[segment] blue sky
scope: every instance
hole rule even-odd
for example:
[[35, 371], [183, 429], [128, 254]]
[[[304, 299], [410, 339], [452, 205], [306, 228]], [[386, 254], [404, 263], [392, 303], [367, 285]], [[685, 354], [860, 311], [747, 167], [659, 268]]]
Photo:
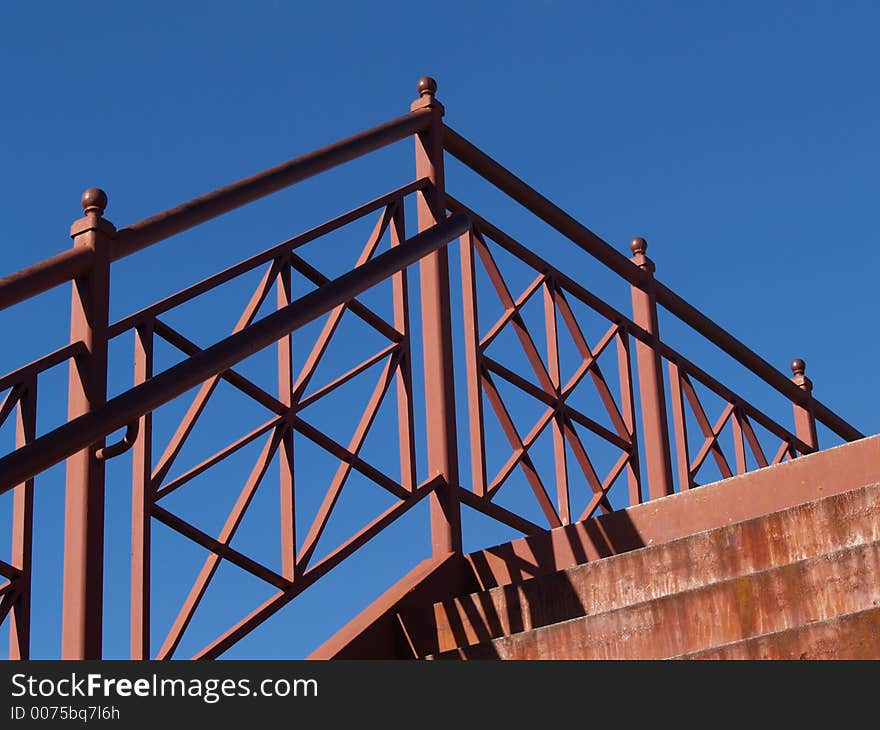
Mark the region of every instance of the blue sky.
[[[4, 9], [0, 48], [4, 101], [0, 150], [4, 275], [65, 249], [82, 190], [95, 184], [109, 192], [107, 218], [122, 227], [209, 190], [408, 111], [419, 75], [434, 75], [449, 124], [623, 252], [636, 234], [647, 238], [658, 278], [787, 374], [791, 358], [804, 357], [817, 397], [867, 434], [878, 433], [878, 403], [869, 380], [879, 353], [873, 318], [879, 257], [875, 219], [878, 163], [875, 36], [880, 10], [871, 2], [674, 3], [546, 2], [411, 4], [255, 2], [16, 4]], [[409, 142], [325, 175], [115, 264], [112, 310], [116, 318], [413, 178]], [[229, 656], [302, 656], [426, 554], [426, 514], [418, 508], [395, 532], [297, 600]], [[629, 289], [613, 275], [569, 251], [558, 236], [451, 162], [448, 189], [627, 313]], [[35, 657], [57, 655], [61, 471], [57, 466], [38, 481]], [[61, 288], [0, 314], [0, 371], [8, 371], [67, 341], [69, 289]], [[127, 649], [128, 458], [120, 457], [108, 474], [108, 603], [105, 642], [108, 656], [124, 656]], [[660, 325], [674, 346], [790, 427], [788, 404], [666, 318]], [[180, 648], [191, 653], [262, 600], [265, 589], [220, 572], [219, 586]], [[168, 597], [156, 601], [158, 643], [203, 556], [162, 533], [155, 547]], [[255, 279], [171, 321], [202, 345], [231, 329]], [[244, 454], [221, 481], [203, 483], [179, 507], [219, 530], [223, 507], [256, 456]], [[257, 413], [218, 390], [217, 406], [193, 447], [208, 450]], [[371, 221], [348, 238], [303, 250], [328, 273], [341, 273], [354, 258]], [[41, 431], [62, 422], [63, 367], [41, 382]], [[253, 504], [253, 521], [240, 538], [257, 550], [273, 518], [271, 492]], [[114, 394], [131, 384], [130, 336], [112, 349]], [[471, 549], [500, 542], [508, 534], [477, 520], [465, 535]], [[382, 503], [365, 487], [345, 507], [353, 515]], [[320, 417], [344, 439], [350, 414], [337, 408]], [[376, 425], [380, 463], [391, 422], [383, 414]], [[317, 452], [313, 456], [315, 484], [332, 465]], [[168, 407], [167, 427], [189, 402], [187, 397]], [[375, 343], [353, 328], [348, 334], [367, 350]], [[8, 423], [0, 432], [4, 454], [12, 441]], [[247, 372], [266, 375], [265, 363], [256, 358]], [[337, 364], [357, 356], [340, 344]], [[9, 512], [9, 494], [0, 498], [0, 519]], [[493, 439], [502, 462], [509, 451]], [[823, 446], [837, 443], [820, 431]]]

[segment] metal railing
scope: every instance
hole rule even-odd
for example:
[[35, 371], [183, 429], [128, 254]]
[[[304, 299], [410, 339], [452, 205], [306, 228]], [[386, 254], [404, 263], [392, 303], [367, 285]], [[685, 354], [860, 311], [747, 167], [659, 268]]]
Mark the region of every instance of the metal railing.
[[[72, 224], [72, 249], [0, 280], [0, 309], [72, 281], [71, 343], [0, 378], [0, 424], [16, 414], [16, 448], [0, 458], [0, 494], [14, 489], [11, 563], [0, 562], [0, 620], [10, 619], [10, 657], [29, 657], [34, 484], [41, 471], [66, 460], [62, 657], [95, 658], [102, 656], [105, 461], [131, 450], [132, 465], [131, 657], [151, 657], [151, 526], [155, 519], [207, 550], [208, 556], [157, 655], [172, 658], [222, 560], [228, 561], [277, 589], [275, 594], [198, 651], [197, 658], [216, 658], [425, 498], [430, 504], [432, 550], [436, 556], [462, 551], [461, 502], [527, 534], [613, 511], [608, 492], [625, 472], [630, 505], [690, 488], [710, 454], [723, 478], [747, 471], [750, 462], [761, 468], [817, 449], [817, 420], [846, 441], [863, 435], [814, 398], [801, 361], [795, 361], [791, 380], [657, 280], [643, 239], [635, 239], [628, 259], [443, 123], [434, 80], [424, 78], [410, 113], [119, 230], [103, 217], [108, 196], [94, 187], [83, 194], [84, 217]], [[109, 320], [110, 264], [150, 245], [307, 178], [409, 137], [416, 139], [416, 180], [115, 322]], [[444, 152], [452, 155], [623, 278], [630, 286], [634, 313], [627, 317], [445, 191]], [[794, 431], [788, 430], [663, 342], [658, 329], [657, 306], [665, 308], [783, 395], [794, 407]], [[218, 536], [208, 534], [161, 504], [163, 499], [251, 443], [265, 444]], [[170, 476], [176, 459], [221, 380], [265, 408], [268, 419], [181, 474]], [[255, 269], [264, 273], [232, 333], [203, 350], [167, 322], [167, 313]], [[280, 459], [281, 570], [274, 570], [229, 545], [274, 457]], [[358, 472], [396, 498], [395, 504], [318, 560], [315, 551], [350, 473]], [[384, 366], [349, 444], [341, 444], [305, 419], [303, 410], [378, 364]], [[293, 433], [305, 436], [340, 463], [306, 535], [297, 536]], [[310, 391], [310, 385], [345, 312], [355, 315], [388, 341], [386, 345], [329, 383]], [[471, 471], [469, 487], [459, 475], [453, 323], [448, 244], [460, 239], [463, 329]], [[355, 267], [332, 280], [296, 253], [298, 248], [375, 213], [379, 217]], [[359, 455], [381, 404], [396, 383], [400, 479], [395, 479]], [[69, 363], [68, 419], [63, 425], [42, 434], [37, 429], [37, 391], [41, 373]], [[413, 366], [420, 360], [412, 345], [407, 267], [419, 263], [424, 423], [415, 423]], [[108, 400], [108, 342], [130, 332], [135, 336], [134, 387]], [[154, 458], [153, 412], [196, 386], [199, 390], [158, 459]], [[494, 500], [514, 470], [521, 469], [545, 519], [543, 526]], [[277, 389], [272, 393], [234, 368], [246, 358], [271, 346], [277, 349]], [[527, 433], [520, 432], [499, 388], [501, 380], [541, 406], [542, 415]], [[529, 378], [502, 363], [489, 349], [504, 329], [513, 330], [532, 371]], [[534, 281], [515, 297], [493, 252], [500, 248], [534, 271]], [[487, 473], [487, 453], [497, 445], [485, 433], [488, 402], [512, 451], [497, 473]], [[529, 450], [547, 428], [553, 433], [555, 491], [553, 497]], [[293, 372], [291, 333], [322, 317], [327, 317], [299, 372]], [[394, 316], [390, 323], [357, 297], [385, 279], [392, 282]], [[545, 353], [541, 355], [522, 309], [540, 294], [544, 303]], [[606, 425], [570, 401], [588, 379], [600, 398]], [[572, 303], [585, 307], [608, 323], [604, 335], [590, 345]], [[607, 474], [596, 469], [583, 433], [599, 439], [618, 454]], [[589, 492], [586, 508], [573, 511], [568, 455], [572, 453]], [[558, 334], [565, 328], [581, 360], [573, 375], [563, 380]], [[183, 361], [156, 373], [155, 345], [158, 338], [185, 354]], [[499, 301], [504, 315], [483, 333], [477, 311], [488, 293]], [[695, 381], [727, 403], [719, 417], [711, 423], [694, 385]], [[411, 195], [417, 200], [418, 232], [408, 236], [403, 211]], [[732, 465], [718, 439], [726, 424], [732, 424], [735, 454]], [[780, 441], [775, 453], [766, 454], [753, 426], [758, 425]], [[421, 432], [423, 426], [428, 471], [419, 475], [415, 456]], [[295, 298], [291, 280], [294, 271], [316, 288]], [[704, 443], [691, 455], [688, 421], [697, 423]], [[606, 377], [604, 352], [616, 352], [613, 386]], [[275, 288], [276, 311], [256, 317]], [[478, 287], [477, 262], [491, 283], [491, 291]], [[125, 437], [108, 446], [106, 437], [124, 426]], [[386, 233], [390, 249], [376, 253]]]

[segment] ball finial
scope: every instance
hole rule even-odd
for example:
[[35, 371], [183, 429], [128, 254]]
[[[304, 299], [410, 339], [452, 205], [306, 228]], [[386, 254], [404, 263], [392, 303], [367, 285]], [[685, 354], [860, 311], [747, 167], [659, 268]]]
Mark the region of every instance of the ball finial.
[[94, 213], [100, 218], [103, 214], [108, 202], [107, 194], [99, 188], [92, 187], [85, 190], [81, 197], [81, 203], [85, 214]]
[[803, 359], [799, 358], [795, 358], [791, 363], [791, 371], [794, 376], [803, 376], [805, 372], [806, 365]]
[[421, 97], [422, 96], [429, 95], [434, 96], [437, 89], [437, 85], [436, 80], [429, 76], [426, 76], [419, 79], [417, 83], [417, 89]]
[[641, 237], [637, 237], [631, 240], [630, 249], [634, 255], [645, 254], [647, 247], [647, 243], [645, 239]]

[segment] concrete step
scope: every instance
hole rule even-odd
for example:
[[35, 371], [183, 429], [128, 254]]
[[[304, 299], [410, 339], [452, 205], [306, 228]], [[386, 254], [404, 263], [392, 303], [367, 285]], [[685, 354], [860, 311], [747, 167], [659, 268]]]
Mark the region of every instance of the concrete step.
[[[824, 621], [880, 605], [880, 540], [843, 549], [623, 607], [550, 625], [437, 654], [428, 658], [451, 659], [662, 659], [708, 649], [754, 637], [800, 627], [811, 622]], [[841, 543], [848, 543], [851, 535], [839, 535]], [[696, 565], [694, 571], [701, 574], [701, 566]]]
[[709, 649], [677, 656], [672, 659], [691, 660], [874, 660], [880, 659], [880, 606], [846, 614], [822, 621], [811, 622], [788, 630], [767, 634]]
[[426, 654], [470, 646], [556, 623], [618, 609], [836, 551], [880, 540], [880, 484], [873, 484], [769, 514], [577, 566], [548, 575], [455, 598], [401, 615], [401, 621], [416, 646], [431, 647]]

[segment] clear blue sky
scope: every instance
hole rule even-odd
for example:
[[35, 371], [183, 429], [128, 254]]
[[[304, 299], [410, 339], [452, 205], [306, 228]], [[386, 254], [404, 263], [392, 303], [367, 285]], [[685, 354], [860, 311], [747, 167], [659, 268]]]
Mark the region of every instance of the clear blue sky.
[[[4, 275], [65, 249], [82, 190], [95, 184], [109, 192], [107, 218], [122, 227], [209, 190], [407, 111], [419, 76], [434, 75], [451, 125], [623, 252], [636, 234], [646, 237], [661, 280], [786, 373], [792, 356], [806, 359], [817, 397], [867, 434], [880, 432], [873, 371], [880, 355], [874, 319], [880, 254], [876, 222], [878, 178], [876, 34], [880, 9], [872, 2], [744, 2], [738, 3], [545, 2], [415, 4], [167, 2], [14, 4], [4, 9], [0, 48], [3, 94], [0, 197]], [[319, 178], [116, 264], [112, 308], [116, 318], [412, 178], [411, 144]], [[415, 510], [414, 517], [286, 609], [228, 656], [301, 657], [427, 553], [425, 510]], [[629, 289], [609, 273], [572, 255], [545, 229], [451, 164], [448, 188], [627, 312]], [[34, 656], [58, 654], [62, 470], [56, 466], [38, 481]], [[66, 287], [0, 314], [0, 368], [4, 373], [67, 341], [69, 291]], [[128, 457], [110, 466], [108, 490], [107, 656], [122, 657], [127, 653]], [[272, 592], [232, 572], [218, 575], [218, 584], [181, 646], [181, 656], [191, 654]], [[157, 561], [156, 648], [204, 556], [157, 526]], [[176, 503], [181, 513], [215, 531], [256, 454], [252, 449], [219, 481], [204, 481]], [[669, 323], [664, 332], [694, 360], [790, 426], [788, 405]], [[170, 320], [203, 346], [230, 329], [254, 279], [227, 297]], [[193, 462], [263, 415], [218, 392], [218, 406], [194, 438]], [[241, 548], [266, 549], [277, 529], [272, 511], [275, 468], [242, 527]], [[65, 374], [61, 368], [42, 383], [41, 432], [62, 422]], [[357, 254], [357, 231], [348, 243], [306, 250], [329, 273], [340, 273]], [[338, 536], [381, 502], [367, 487], [353, 486]], [[114, 346], [113, 393], [130, 385], [131, 336]], [[469, 524], [468, 547], [492, 545], [508, 535], [478, 521]], [[332, 464], [315, 452], [302, 476], [316, 495]], [[322, 417], [346, 441], [350, 414], [344, 406]], [[374, 457], [383, 464], [391, 422], [381, 417]], [[188, 403], [185, 397], [159, 420], [166, 428]], [[10, 494], [0, 498], [0, 524], [8, 524]], [[272, 354], [246, 371], [267, 376]], [[9, 423], [0, 430], [4, 454], [13, 438]], [[8, 532], [2, 527], [0, 557], [7, 557]], [[342, 350], [338, 363], [357, 354]]]

